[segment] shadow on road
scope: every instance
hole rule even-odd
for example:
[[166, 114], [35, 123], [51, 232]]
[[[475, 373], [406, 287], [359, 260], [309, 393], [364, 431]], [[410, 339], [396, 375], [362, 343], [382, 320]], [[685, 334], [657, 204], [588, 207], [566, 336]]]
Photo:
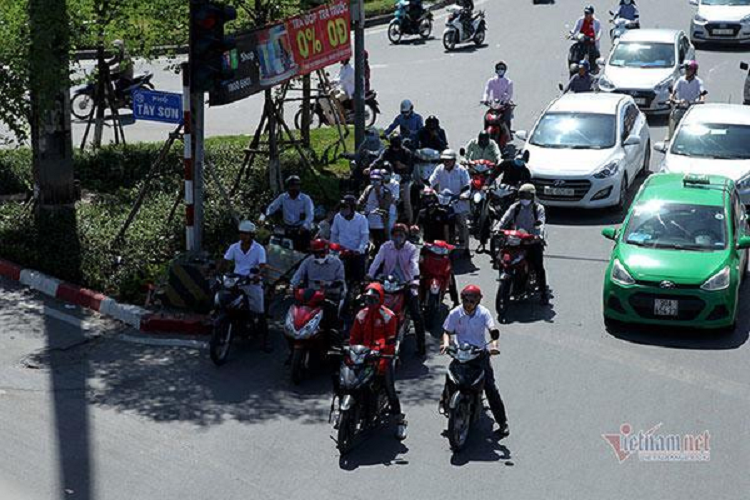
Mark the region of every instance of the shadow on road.
[[353, 471], [360, 467], [373, 466], [392, 466], [409, 465], [408, 460], [399, 457], [405, 455], [409, 449], [405, 444], [394, 437], [395, 426], [387, 426], [376, 430], [365, 438], [367, 441], [362, 443], [347, 454], [339, 458], [339, 466], [342, 470]]
[[507, 466], [513, 466], [512, 458], [510, 450], [497, 439], [496, 435], [492, 432], [493, 422], [487, 415], [483, 413], [476, 426], [472, 428], [471, 433], [464, 449], [460, 452], [452, 454], [450, 461], [451, 465], [461, 467], [474, 462], [503, 462]]
[[451, 51], [446, 50], [444, 51], [446, 54], [455, 53], [473, 53], [481, 49], [489, 47], [488, 43], [484, 43], [480, 45], [477, 45], [473, 43], [468, 43], [464, 45], [457, 46]]

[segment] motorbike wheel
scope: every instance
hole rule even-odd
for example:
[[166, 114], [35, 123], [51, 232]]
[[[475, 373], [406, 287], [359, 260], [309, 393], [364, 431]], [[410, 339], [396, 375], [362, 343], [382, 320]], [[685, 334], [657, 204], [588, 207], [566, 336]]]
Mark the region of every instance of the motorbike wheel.
[[293, 351], [291, 363], [291, 375], [292, 381], [294, 385], [298, 385], [302, 382], [304, 374], [304, 365], [306, 352], [302, 349], [294, 349]]
[[471, 422], [471, 415], [468, 401], [464, 397], [455, 408], [450, 411], [448, 427], [448, 436], [450, 445], [453, 452], [460, 452], [465, 446], [468, 439]]
[[209, 348], [210, 358], [216, 366], [220, 366], [226, 363], [230, 349], [234, 332], [234, 324], [230, 321], [225, 321], [215, 327], [213, 331], [212, 336], [209, 342]]
[[377, 112], [372, 104], [367, 103], [365, 107], [365, 121], [366, 127], [373, 127], [377, 119]]
[[446, 51], [452, 51], [455, 47], [456, 43], [457, 33], [455, 30], [447, 30], [443, 35], [443, 44]]
[[351, 408], [350, 410], [342, 411], [339, 417], [339, 425], [337, 439], [337, 448], [342, 456], [349, 452], [353, 446], [356, 434], [356, 425], [357, 425], [355, 412]]
[[476, 46], [480, 46], [484, 44], [485, 39], [485, 35], [486, 35], [484, 30], [480, 29], [475, 34], [473, 40]]
[[84, 120], [88, 119], [94, 105], [94, 101], [92, 95], [81, 93], [74, 96], [70, 104], [72, 113], [77, 119]]
[[389, 41], [393, 44], [399, 44], [401, 40], [403, 35], [400, 24], [395, 20], [394, 20], [389, 24], [387, 33]]
[[505, 323], [507, 319], [507, 312], [510, 300], [510, 283], [501, 280], [498, 285], [498, 289], [496, 295], [496, 312], [498, 316], [498, 320], [502, 323]]
[[435, 294], [430, 293], [428, 298], [427, 303], [424, 314], [426, 327], [429, 329], [433, 328], [437, 321], [439, 312], [440, 304], [440, 296]]
[[[311, 110], [310, 119], [310, 129], [316, 129], [322, 127], [322, 122], [321, 118], [319, 114], [313, 110]], [[302, 108], [295, 114], [294, 123], [296, 130], [302, 130]]]
[[419, 30], [419, 34], [422, 39], [428, 39], [431, 35], [433, 27], [431, 19], [425, 19], [420, 23]]

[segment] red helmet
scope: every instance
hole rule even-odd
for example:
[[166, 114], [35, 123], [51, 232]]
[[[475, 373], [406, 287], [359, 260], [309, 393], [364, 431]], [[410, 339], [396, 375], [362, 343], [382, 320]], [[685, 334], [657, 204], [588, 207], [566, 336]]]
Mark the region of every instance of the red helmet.
[[329, 249], [329, 244], [326, 240], [318, 238], [312, 241], [310, 247], [312, 253], [318, 253], [323, 252], [327, 253]]
[[482, 293], [480, 288], [478, 286], [474, 285], [467, 285], [461, 292], [461, 296], [468, 295], [475, 295], [481, 297], [482, 297]]

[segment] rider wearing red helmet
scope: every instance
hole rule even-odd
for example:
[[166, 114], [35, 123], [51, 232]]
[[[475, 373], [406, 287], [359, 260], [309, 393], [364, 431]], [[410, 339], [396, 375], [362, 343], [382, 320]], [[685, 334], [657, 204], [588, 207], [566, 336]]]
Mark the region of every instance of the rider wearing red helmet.
[[[441, 349], [441, 353], [445, 353], [452, 340], [459, 344], [469, 344], [484, 349], [486, 345], [486, 334], [496, 330], [495, 322], [489, 310], [480, 304], [482, 297], [481, 289], [474, 285], [469, 285], [462, 290], [461, 295], [462, 304], [451, 311], [446, 319], [443, 327], [444, 331]], [[485, 376], [485, 394], [494, 418], [499, 427], [497, 432], [502, 438], [509, 434], [505, 407], [498, 390], [489, 356], [481, 357], [484, 366]], [[490, 345], [490, 352], [497, 352], [497, 341], [492, 341]], [[440, 408], [443, 412], [443, 401], [441, 400]], [[446, 396], [444, 391], [443, 400]]]

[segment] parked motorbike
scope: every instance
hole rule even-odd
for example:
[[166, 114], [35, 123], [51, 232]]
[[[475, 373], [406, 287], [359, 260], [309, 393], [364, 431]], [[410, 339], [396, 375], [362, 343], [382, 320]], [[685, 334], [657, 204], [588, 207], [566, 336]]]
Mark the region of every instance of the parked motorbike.
[[484, 130], [489, 134], [491, 139], [497, 143], [501, 150], [505, 149], [507, 145], [512, 139], [512, 133], [509, 129], [506, 122], [505, 117], [507, 113], [511, 113], [516, 106], [511, 102], [505, 103], [499, 100], [492, 100], [494, 101], [482, 103], [489, 107], [484, 116]]
[[[319, 128], [323, 126], [332, 126], [336, 125], [336, 115], [331, 106], [331, 100], [336, 98], [323, 95], [316, 98], [311, 108], [310, 125], [311, 128]], [[377, 98], [377, 91], [371, 90], [365, 94], [365, 126], [370, 127], [374, 125], [378, 116], [381, 112]], [[344, 107], [343, 109], [347, 125], [353, 125], [355, 118], [354, 108]], [[297, 130], [301, 130], [302, 126], [302, 116], [303, 110], [301, 106], [294, 118], [294, 123]]]
[[527, 256], [527, 249], [529, 245], [542, 243], [539, 237], [522, 231], [512, 230], [500, 230], [493, 234], [492, 254], [494, 255], [494, 267], [499, 270], [498, 285], [496, 297], [496, 311], [500, 322], [504, 324], [507, 320], [507, 312], [511, 301], [518, 301], [526, 299], [537, 291], [536, 276], [530, 265]]
[[638, 20], [633, 20], [633, 21], [619, 17], [617, 13], [613, 11], [609, 11], [610, 15], [613, 16], [609, 21], [612, 26], [610, 30], [610, 40], [613, 42], [620, 38], [623, 34], [632, 29], [640, 29], [640, 24]]
[[291, 362], [291, 377], [294, 384], [299, 386], [311, 366], [312, 357], [317, 356], [318, 360], [323, 360], [330, 346], [331, 332], [324, 331], [321, 325], [324, 314], [323, 306], [328, 297], [337, 295], [341, 297], [338, 304], [340, 312], [342, 304], [344, 283], [336, 282], [329, 284], [321, 282], [313, 282], [306, 288], [298, 288], [294, 290], [294, 296], [295, 302], [289, 309], [286, 317], [284, 331], [292, 350]]
[[[81, 120], [88, 119], [94, 106], [94, 101], [97, 84], [96, 80], [74, 91], [70, 104], [72, 114], [77, 118]], [[153, 74], [149, 72], [135, 76], [131, 85], [122, 89], [121, 93], [114, 104], [117, 109], [132, 109], [132, 97], [133, 91], [141, 89], [153, 90], [154, 86], [151, 82]]]
[[385, 387], [381, 382], [382, 378], [376, 375], [383, 373], [389, 363], [393, 362], [394, 356], [385, 354], [361, 345], [347, 346], [340, 352], [343, 356], [339, 378], [339, 394], [334, 396], [331, 406], [332, 415], [338, 398], [339, 408], [335, 424], [337, 431], [337, 448], [342, 456], [351, 450], [362, 435], [378, 427], [389, 425], [393, 419]]
[[213, 328], [211, 337], [209, 341], [209, 352], [211, 360], [218, 366], [225, 364], [228, 358], [233, 339], [242, 333], [249, 334], [258, 330], [258, 323], [261, 318], [260, 314], [250, 311], [249, 302], [253, 298], [246, 296], [242, 288], [247, 285], [260, 282], [259, 269], [253, 269], [250, 276], [244, 276], [232, 273], [217, 276], [214, 283], [214, 307], [211, 313]]
[[443, 44], [446, 51], [453, 51], [457, 45], [473, 42], [475, 45], [480, 46], [484, 43], [487, 29], [484, 11], [478, 11], [472, 16], [471, 25], [471, 30], [467, 31], [461, 18], [462, 8], [454, 5], [447, 8], [449, 15], [446, 24], [446, 28], [443, 34]]
[[[442, 402], [444, 413], [448, 418], [448, 437], [451, 448], [454, 452], [460, 452], [465, 446], [468, 440], [471, 425], [477, 422], [484, 410], [482, 399], [485, 381], [483, 362], [485, 356], [500, 353], [496, 351], [489, 351], [485, 347], [479, 347], [467, 344], [449, 346], [446, 352], [453, 358], [449, 366], [444, 395]], [[499, 332], [496, 330], [491, 333], [493, 341], [499, 339]]]
[[425, 8], [417, 20], [413, 20], [409, 14], [409, 8], [410, 2], [406, 0], [401, 0], [396, 4], [396, 8], [393, 19], [388, 26], [388, 38], [391, 43], [396, 44], [400, 43], [404, 35], [418, 35], [423, 39], [427, 39], [431, 36], [433, 27], [433, 13]]
[[578, 63], [583, 60], [588, 60], [590, 64], [590, 73], [593, 75], [598, 74], [599, 68], [597, 60], [598, 56], [598, 52], [596, 49], [595, 41], [590, 37], [582, 33], [573, 34], [572, 32], [568, 34], [567, 39], [574, 41], [569, 50], [568, 59], [568, 68], [571, 78], [578, 70]]
[[453, 279], [453, 269], [450, 254], [456, 247], [444, 241], [439, 240], [432, 243], [426, 242], [422, 247], [420, 258], [420, 301], [424, 309], [423, 314], [427, 328], [432, 328], [438, 319], [440, 307], [443, 303], [445, 295]]
[[743, 105], [750, 105], [750, 65], [746, 62], [740, 62], [740, 69], [747, 73], [744, 86], [743, 98], [744, 98]]

